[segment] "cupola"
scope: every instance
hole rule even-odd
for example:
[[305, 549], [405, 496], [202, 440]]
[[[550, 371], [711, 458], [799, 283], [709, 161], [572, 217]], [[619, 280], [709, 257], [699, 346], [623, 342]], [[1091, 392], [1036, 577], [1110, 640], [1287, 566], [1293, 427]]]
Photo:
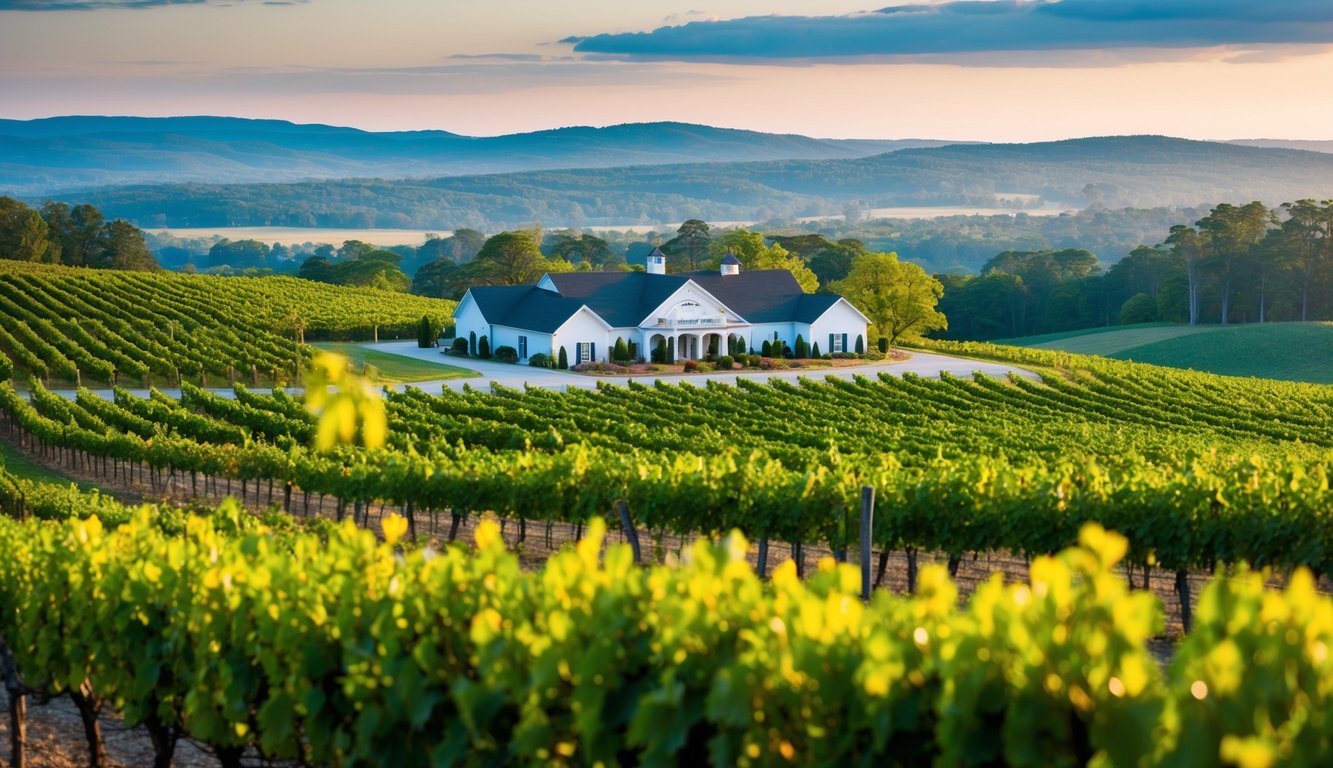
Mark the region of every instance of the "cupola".
[[740, 272], [741, 262], [729, 248], [726, 254], [722, 259], [720, 266], [720, 272], [721, 276], [738, 275]]
[[660, 249], [655, 247], [646, 260], [646, 270], [648, 274], [655, 274], [662, 275], [666, 273], [666, 256]]

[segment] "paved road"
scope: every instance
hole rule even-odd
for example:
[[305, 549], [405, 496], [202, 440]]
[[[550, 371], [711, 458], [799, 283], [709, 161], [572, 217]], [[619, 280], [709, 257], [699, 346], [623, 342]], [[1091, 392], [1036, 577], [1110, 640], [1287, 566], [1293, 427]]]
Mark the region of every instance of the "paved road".
[[926, 377], [937, 377], [944, 371], [964, 378], [978, 372], [1001, 377], [1013, 371], [1030, 376], [1028, 372], [1008, 364], [980, 361], [926, 352], [912, 352], [909, 360], [893, 362], [887, 361], [851, 367], [816, 369], [794, 369], [769, 371], [719, 372], [700, 374], [675, 374], [659, 376], [596, 376], [446, 355], [437, 349], [419, 349], [413, 340], [361, 345], [381, 352], [433, 362], [441, 362], [476, 371], [481, 375], [475, 378], [417, 382], [410, 385], [434, 393], [446, 387], [459, 391], [465, 386], [484, 389], [494, 382], [506, 387], [520, 389], [529, 385], [562, 391], [570, 387], [595, 388], [598, 382], [623, 385], [632, 380], [647, 384], [660, 380], [671, 382], [712, 380], [730, 384], [741, 378], [762, 381], [775, 378], [794, 381], [799, 377], [822, 378], [828, 375], [850, 378], [858, 374], [873, 377], [882, 372], [898, 375], [910, 372]]
[[[897, 375], [910, 372], [926, 377], [937, 377], [944, 371], [964, 378], [976, 372], [1002, 377], [1011, 372], [1032, 376], [1029, 372], [1011, 365], [916, 351], [908, 360], [893, 362], [888, 361], [850, 367], [818, 369], [794, 369], [770, 371], [716, 372], [701, 374], [685, 374], [626, 376], [594, 376], [563, 371], [443, 355], [439, 349], [419, 349], [413, 340], [361, 344], [366, 348], [410, 358], [471, 369], [481, 375], [471, 378], [413, 382], [410, 386], [432, 393], [445, 389], [462, 390], [465, 386], [486, 390], [494, 382], [509, 388], [520, 389], [527, 385], [563, 391], [571, 387], [594, 389], [599, 381], [623, 386], [631, 380], [646, 384], [656, 381], [699, 383], [707, 379], [731, 384], [742, 378], [759, 382], [775, 378], [794, 381], [801, 376], [820, 379], [830, 375], [849, 379], [858, 374], [874, 378], [881, 372]], [[209, 391], [228, 397], [233, 395], [231, 387], [210, 387]], [[110, 389], [92, 389], [93, 393], [110, 400], [114, 394]], [[127, 388], [131, 394], [145, 398], [150, 394], [147, 389]], [[180, 389], [162, 387], [161, 392], [172, 397], [180, 397]], [[56, 390], [58, 394], [73, 399], [74, 390]], [[288, 392], [297, 393], [301, 388], [293, 387]]]

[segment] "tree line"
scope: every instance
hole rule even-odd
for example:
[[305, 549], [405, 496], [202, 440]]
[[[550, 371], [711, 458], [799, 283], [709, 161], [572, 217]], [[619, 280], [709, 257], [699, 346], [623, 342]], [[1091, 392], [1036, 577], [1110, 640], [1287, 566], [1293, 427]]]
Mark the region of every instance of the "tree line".
[[95, 268], [138, 270], [158, 269], [159, 265], [146, 245], [143, 232], [131, 223], [118, 219], [108, 221], [98, 208], [90, 204], [69, 205], [63, 202], [47, 202], [39, 209], [34, 209], [22, 202], [8, 197], [0, 196], [0, 258], [13, 260]]
[[1119, 324], [1154, 322], [1219, 324], [1333, 319], [1333, 200], [1304, 199], [1271, 208], [1260, 202], [1219, 204], [1192, 224], [1173, 224], [1159, 243], [1139, 246], [1105, 270], [1094, 254], [1084, 249], [1007, 250], [992, 257], [977, 275], [940, 275], [945, 290], [939, 308], [949, 319], [948, 339], [998, 339]]

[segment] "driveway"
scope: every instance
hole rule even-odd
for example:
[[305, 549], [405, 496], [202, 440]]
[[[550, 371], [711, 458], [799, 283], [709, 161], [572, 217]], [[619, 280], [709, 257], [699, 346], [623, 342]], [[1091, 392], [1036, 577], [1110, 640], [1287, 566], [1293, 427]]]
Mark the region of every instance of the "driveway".
[[830, 375], [849, 379], [858, 374], [873, 378], [882, 372], [898, 375], [907, 372], [934, 378], [945, 372], [961, 377], [970, 377], [975, 371], [1002, 378], [1012, 371], [1031, 377], [1031, 373], [1012, 365], [916, 351], [906, 361], [886, 361], [851, 367], [819, 369], [799, 369], [688, 374], [624, 376], [595, 376], [442, 354], [441, 349], [419, 349], [414, 340], [362, 344], [362, 346], [382, 352], [474, 370], [481, 375], [477, 378], [415, 382], [409, 385], [432, 393], [447, 387], [459, 391], [465, 386], [485, 390], [492, 382], [518, 390], [528, 385], [562, 391], [570, 387], [595, 388], [599, 381], [622, 386], [633, 380], [648, 385], [657, 380], [669, 382], [699, 382], [710, 380], [733, 384], [739, 379], [762, 381], [776, 378], [794, 382], [800, 377], [820, 379]]

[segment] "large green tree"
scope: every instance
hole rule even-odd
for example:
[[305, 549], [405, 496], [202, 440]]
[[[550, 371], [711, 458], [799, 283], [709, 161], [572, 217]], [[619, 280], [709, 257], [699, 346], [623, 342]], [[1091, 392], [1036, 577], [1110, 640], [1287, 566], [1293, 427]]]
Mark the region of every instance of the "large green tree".
[[1255, 201], [1242, 206], [1223, 203], [1213, 208], [1209, 215], [1196, 222], [1200, 234], [1205, 236], [1206, 267], [1216, 281], [1221, 304], [1220, 324], [1228, 324], [1231, 313], [1231, 302], [1236, 284], [1244, 275], [1253, 251], [1264, 237], [1272, 221], [1272, 214], [1262, 203]]
[[830, 288], [847, 299], [871, 320], [879, 334], [888, 337], [892, 344], [903, 338], [914, 338], [933, 330], [942, 330], [948, 327], [946, 317], [936, 309], [944, 290], [940, 281], [926, 273], [920, 266], [899, 260], [896, 253], [871, 253], [857, 256], [847, 277], [832, 284]]
[[562, 259], [548, 259], [542, 255], [535, 232], [525, 231], [504, 232], [490, 237], [469, 266], [473, 285], [521, 285], [534, 283], [548, 272], [562, 272], [573, 271], [573, 265]]
[[786, 250], [783, 246], [777, 244], [767, 245], [762, 234], [742, 229], [730, 231], [712, 240], [711, 249], [713, 259], [709, 262], [715, 267], [726, 252], [732, 252], [746, 270], [785, 269], [792, 273], [804, 292], [813, 293], [819, 288], [819, 279], [805, 264], [799, 256]]
[[708, 223], [697, 219], [690, 219], [683, 222], [677, 231], [676, 236], [661, 246], [662, 251], [668, 256], [668, 266], [671, 271], [695, 271], [702, 268], [709, 256], [712, 239]]
[[18, 200], [0, 196], [0, 258], [13, 260], [50, 263], [58, 261], [59, 247], [50, 237], [49, 227], [39, 213]]
[[142, 230], [126, 221], [117, 219], [105, 224], [98, 239], [99, 247], [95, 261], [91, 266], [124, 270], [151, 270], [160, 268], [146, 244]]

